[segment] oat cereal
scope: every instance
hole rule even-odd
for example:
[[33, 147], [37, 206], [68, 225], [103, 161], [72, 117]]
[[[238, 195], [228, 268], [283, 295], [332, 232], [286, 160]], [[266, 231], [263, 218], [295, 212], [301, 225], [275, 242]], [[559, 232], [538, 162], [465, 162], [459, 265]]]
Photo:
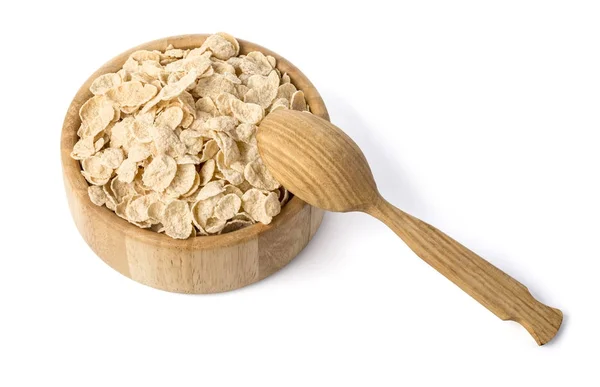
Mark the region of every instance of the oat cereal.
[[92, 203], [107, 208], [136, 226], [164, 233], [172, 238], [180, 239], [235, 231], [256, 223], [269, 224], [289, 199], [289, 192], [274, 179], [260, 158], [255, 137], [257, 127], [266, 115], [278, 109], [309, 110], [304, 94], [293, 85], [289, 76], [278, 71], [275, 57], [255, 51], [240, 56], [240, 45], [234, 37], [223, 32], [209, 36], [199, 48], [185, 49], [170, 46], [164, 51], [140, 50], [132, 53], [119, 71], [101, 75], [92, 82], [90, 89], [93, 96], [82, 105], [79, 113], [81, 125], [70, 157], [81, 162], [82, 174], [89, 184], [88, 193]]

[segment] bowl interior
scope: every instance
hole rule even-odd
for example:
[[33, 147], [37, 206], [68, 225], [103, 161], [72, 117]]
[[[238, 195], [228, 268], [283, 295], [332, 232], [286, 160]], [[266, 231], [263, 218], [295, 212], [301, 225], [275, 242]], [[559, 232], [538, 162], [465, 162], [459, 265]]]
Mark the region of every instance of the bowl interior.
[[[259, 223], [233, 232], [220, 235], [203, 236], [182, 240], [177, 240], [150, 230], [139, 228], [122, 219], [104, 206], [100, 207], [95, 205], [89, 200], [87, 192], [88, 185], [81, 173], [80, 163], [69, 156], [74, 144], [78, 141], [77, 131], [81, 123], [79, 116], [79, 110], [83, 103], [92, 96], [89, 87], [98, 76], [106, 73], [118, 71], [132, 52], [143, 49], [148, 50], [159, 50], [164, 51], [170, 43], [176, 48], [189, 49], [201, 46], [204, 41], [209, 35], [205, 34], [195, 34], [170, 37], [149, 42], [133, 48], [117, 56], [105, 64], [87, 79], [77, 93], [70, 105], [63, 125], [61, 139], [61, 156], [66, 189], [70, 190], [74, 197], [78, 197], [88, 207], [89, 213], [93, 214], [94, 221], [104, 222], [129, 237], [155, 244], [168, 245], [174, 245], [183, 249], [208, 248], [226, 246], [246, 240], [275, 227], [298, 213], [307, 204], [295, 196], [287, 203], [269, 225], [264, 225]], [[317, 90], [303, 73], [287, 60], [276, 53], [253, 43], [238, 39], [241, 55], [253, 51], [259, 51], [277, 58], [277, 67], [281, 72], [289, 75], [292, 83], [305, 94], [305, 98], [313, 114], [325, 119], [329, 120], [328, 112], [322, 99]]]

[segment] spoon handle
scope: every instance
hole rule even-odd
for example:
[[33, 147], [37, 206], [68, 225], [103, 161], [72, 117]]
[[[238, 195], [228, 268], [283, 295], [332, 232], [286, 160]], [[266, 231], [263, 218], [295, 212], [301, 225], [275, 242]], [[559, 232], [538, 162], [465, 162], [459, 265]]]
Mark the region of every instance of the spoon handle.
[[526, 287], [436, 228], [402, 211], [381, 198], [375, 205], [370, 207], [366, 212], [382, 221], [389, 227], [422, 259], [501, 319], [515, 321], [522, 325], [533, 337], [540, 346], [548, 342], [556, 335], [562, 322], [563, 315], [561, 311], [543, 304], [534, 299]]

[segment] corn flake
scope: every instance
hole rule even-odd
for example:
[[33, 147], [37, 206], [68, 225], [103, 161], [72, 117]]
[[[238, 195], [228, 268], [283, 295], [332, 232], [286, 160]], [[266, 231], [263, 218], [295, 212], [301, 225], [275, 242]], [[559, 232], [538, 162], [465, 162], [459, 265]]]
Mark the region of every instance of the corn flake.
[[207, 184], [213, 177], [215, 171], [216, 165], [216, 164], [214, 159], [208, 159], [202, 166], [199, 173], [200, 177], [200, 185], [203, 186]]
[[120, 166], [124, 159], [124, 154], [122, 149], [118, 148], [106, 148], [102, 153], [101, 158], [101, 162], [106, 166], [112, 169], [116, 169]]
[[209, 218], [206, 222], [206, 224], [205, 229], [207, 233], [212, 234], [219, 234], [226, 224], [226, 221], [213, 217], [214, 218]]
[[71, 157], [76, 160], [82, 160], [86, 159], [90, 157], [96, 153], [96, 149], [94, 145], [94, 137], [90, 136], [89, 137], [85, 137], [79, 140], [75, 145], [71, 153]]
[[231, 101], [231, 109], [233, 114], [240, 122], [252, 124], [257, 124], [261, 121], [264, 116], [264, 109], [259, 105], [251, 103], [245, 103], [239, 100], [235, 99]]
[[82, 127], [85, 129], [80, 137], [94, 136], [104, 130], [113, 119], [115, 115], [115, 111], [112, 102], [102, 94], [91, 98], [82, 105], [79, 113], [82, 123]]
[[123, 82], [121, 76], [115, 73], [109, 73], [100, 76], [94, 80], [90, 87], [91, 92], [96, 95], [100, 95], [104, 94], [109, 90], [119, 85]]
[[290, 107], [292, 110], [303, 111], [307, 110], [307, 105], [304, 97], [304, 93], [301, 90], [294, 92], [290, 100]]
[[140, 196], [135, 196], [128, 204], [125, 210], [125, 215], [128, 221], [133, 222], [144, 222], [149, 220], [149, 215], [148, 210], [150, 205], [158, 200], [156, 193], [153, 194]]
[[247, 164], [244, 170], [244, 176], [247, 181], [255, 187], [261, 189], [269, 191], [278, 189], [280, 185], [273, 177], [259, 157], [253, 161]]
[[[211, 51], [213, 56], [217, 58], [222, 60], [226, 60], [236, 55], [239, 51], [239, 45], [235, 46], [231, 41], [231, 37], [229, 36], [225, 37], [219, 34], [215, 34], [208, 37], [201, 47], [198, 50], [202, 51], [207, 50]], [[191, 51], [189, 55], [193, 55]]]
[[170, 184], [173, 180], [177, 171], [177, 166], [176, 162], [172, 157], [163, 154], [155, 157], [145, 170], [144, 169], [142, 180], [143, 184], [153, 189], [158, 192], [163, 192]]
[[238, 213], [241, 206], [242, 201], [240, 197], [235, 194], [225, 194], [217, 203], [214, 209], [213, 215], [218, 219], [226, 221], [234, 217]]
[[267, 200], [267, 196], [262, 191], [258, 189], [252, 188], [244, 193], [242, 200], [242, 206], [245, 212], [246, 212], [256, 221], [260, 222], [264, 224], [268, 224], [272, 221], [272, 216], [267, 214], [266, 205]]
[[194, 164], [178, 164], [176, 173], [171, 183], [167, 188], [165, 192], [168, 196], [172, 197], [177, 198], [189, 191], [192, 187], [194, 183], [197, 174]]
[[171, 237], [177, 239], [187, 239], [192, 232], [193, 227], [192, 224], [192, 217], [188, 203], [180, 200], [174, 200], [165, 207], [162, 217], [162, 223], [165, 229], [165, 233]]
[[125, 82], [111, 89], [106, 92], [107, 97], [119, 104], [122, 107], [130, 107], [135, 109], [149, 100], [157, 94], [157, 88], [149, 83], [144, 85], [138, 81], [128, 81], [130, 82]]
[[293, 95], [297, 90], [295, 86], [290, 83], [286, 83], [279, 86], [277, 91], [276, 98], [278, 99], [283, 98], [287, 100], [291, 100]]
[[123, 161], [116, 171], [118, 180], [124, 183], [129, 183], [133, 182], [133, 181], [136, 176], [138, 170], [137, 163], [129, 158]]
[[88, 194], [92, 203], [98, 206], [101, 206], [105, 204], [107, 200], [107, 198], [106, 194], [101, 186], [100, 186], [93, 185], [88, 187]]
[[265, 55], [258, 51], [254, 51], [247, 54], [240, 63], [240, 68], [242, 72], [248, 74], [252, 75], [256, 74], [263, 75], [267, 75], [272, 71], [273, 67]]
[[202, 187], [196, 196], [196, 200], [204, 200], [217, 195], [224, 192], [225, 180], [216, 180], [209, 183]]

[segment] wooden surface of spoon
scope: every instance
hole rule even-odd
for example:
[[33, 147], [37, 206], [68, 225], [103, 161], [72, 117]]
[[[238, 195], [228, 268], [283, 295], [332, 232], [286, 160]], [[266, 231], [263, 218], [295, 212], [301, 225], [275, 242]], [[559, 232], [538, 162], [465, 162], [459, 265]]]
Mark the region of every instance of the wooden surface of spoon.
[[534, 299], [526, 287], [436, 228], [396, 208], [381, 197], [366, 159], [354, 141], [341, 130], [327, 121], [308, 113], [289, 110], [278, 110], [269, 114], [262, 122], [257, 133], [259, 152], [268, 169], [278, 181], [294, 194], [315, 207], [337, 212], [362, 211], [379, 219], [389, 227], [422, 259], [503, 320], [513, 320], [525, 327], [539, 345], [545, 344], [555, 336], [562, 322], [562, 311], [547, 306]]

